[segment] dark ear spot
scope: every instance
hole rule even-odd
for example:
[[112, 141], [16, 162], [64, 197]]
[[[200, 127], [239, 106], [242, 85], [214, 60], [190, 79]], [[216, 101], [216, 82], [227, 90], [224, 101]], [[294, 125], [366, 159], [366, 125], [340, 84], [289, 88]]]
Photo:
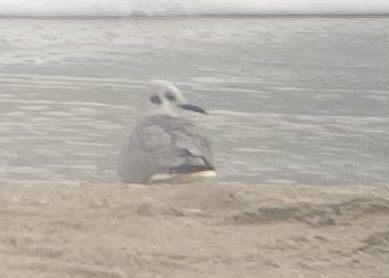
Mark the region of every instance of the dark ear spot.
[[169, 101], [174, 102], [176, 101], [176, 97], [171, 91], [167, 90], [166, 92], [165, 90], [165, 96]]
[[160, 98], [156, 95], [152, 95], [151, 97], [150, 95], [150, 101], [154, 104], [161, 105], [162, 102]]

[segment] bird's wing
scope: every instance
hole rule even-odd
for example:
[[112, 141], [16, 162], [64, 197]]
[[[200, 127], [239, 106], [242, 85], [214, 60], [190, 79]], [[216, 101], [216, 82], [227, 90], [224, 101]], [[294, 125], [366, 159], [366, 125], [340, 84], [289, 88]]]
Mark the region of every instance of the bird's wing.
[[200, 133], [195, 125], [191, 122], [184, 118], [167, 115], [159, 115], [161, 116], [148, 117], [144, 125], [152, 127], [156, 129], [161, 129], [158, 131], [162, 133], [157, 136], [165, 139], [161, 142], [165, 146], [157, 146], [160, 148], [166, 148], [175, 155], [184, 158], [190, 159], [195, 157], [204, 159], [211, 163], [213, 162], [212, 153], [209, 141], [202, 135]]

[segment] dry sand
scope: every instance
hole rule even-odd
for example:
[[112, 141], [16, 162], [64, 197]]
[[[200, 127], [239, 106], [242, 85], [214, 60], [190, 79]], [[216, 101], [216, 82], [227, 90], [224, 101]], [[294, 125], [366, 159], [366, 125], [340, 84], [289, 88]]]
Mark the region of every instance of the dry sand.
[[373, 187], [355, 186], [349, 187], [210, 185], [159, 186], [97, 185], [65, 186], [13, 186], [1, 185], [0, 190], [0, 277], [106, 277], [110, 278], [133, 277], [359, 277], [389, 277], [389, 187]]

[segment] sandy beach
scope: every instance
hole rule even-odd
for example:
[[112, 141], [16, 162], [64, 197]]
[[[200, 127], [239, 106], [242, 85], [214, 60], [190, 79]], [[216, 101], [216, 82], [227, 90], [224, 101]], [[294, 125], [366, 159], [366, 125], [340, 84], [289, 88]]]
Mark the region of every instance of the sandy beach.
[[160, 185], [152, 186], [130, 185], [101, 185], [59, 186], [53, 185], [36, 185], [0, 186], [0, 276], [9, 278], [22, 277], [228, 277], [387, 277], [389, 270], [389, 190], [388, 186], [300, 186], [266, 185], [248, 186], [243, 184], [225, 185]]

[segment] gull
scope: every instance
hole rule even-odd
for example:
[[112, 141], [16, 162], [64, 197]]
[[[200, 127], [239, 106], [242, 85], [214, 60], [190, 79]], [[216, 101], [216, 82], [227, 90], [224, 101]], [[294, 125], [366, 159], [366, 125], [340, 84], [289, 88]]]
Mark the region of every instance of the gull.
[[202, 114], [207, 114], [202, 108], [188, 103], [183, 96], [180, 90], [170, 82], [162, 80], [154, 80], [149, 83], [147, 88], [148, 96], [147, 102], [150, 109], [143, 117], [138, 118], [136, 126], [134, 130], [122, 147], [119, 157], [118, 173], [121, 180], [126, 183], [141, 183], [145, 184], [167, 180], [173, 180], [177, 178], [189, 177], [191, 181], [192, 177], [210, 177], [215, 176], [215, 168], [213, 165], [213, 157], [209, 140], [201, 134], [195, 124], [183, 115], [182, 111], [189, 111]]

